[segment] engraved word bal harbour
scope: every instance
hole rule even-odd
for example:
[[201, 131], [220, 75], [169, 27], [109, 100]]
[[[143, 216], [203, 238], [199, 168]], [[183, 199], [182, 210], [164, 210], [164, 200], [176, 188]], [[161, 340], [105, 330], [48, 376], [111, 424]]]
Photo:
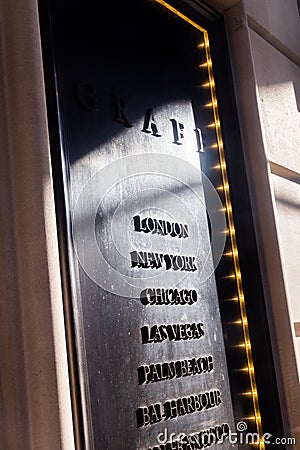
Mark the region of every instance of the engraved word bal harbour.
[[[208, 216], [212, 206], [205, 201], [200, 155], [209, 143], [209, 130], [204, 130], [195, 117], [207, 113], [199, 108], [199, 101], [209, 95], [199, 82], [201, 57], [198, 45], [203, 39], [202, 33], [153, 2], [145, 0], [90, 2], [85, 7], [77, 2], [52, 0], [53, 38], [63, 149], [68, 176], [66, 186], [73, 235], [69, 240], [76, 331], [85, 421], [88, 445], [96, 450], [165, 450], [198, 449], [217, 444], [224, 450], [231, 449], [228, 438], [230, 431], [235, 429], [212, 254]], [[166, 427], [168, 436], [165, 442], [158, 441]], [[216, 193], [218, 209], [223, 208]]]

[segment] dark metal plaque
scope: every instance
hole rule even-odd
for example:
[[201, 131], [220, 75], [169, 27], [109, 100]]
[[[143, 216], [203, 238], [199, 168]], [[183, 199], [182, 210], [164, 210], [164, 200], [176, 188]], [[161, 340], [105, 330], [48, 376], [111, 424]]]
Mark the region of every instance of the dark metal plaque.
[[228, 436], [234, 424], [222, 330], [213, 268], [223, 253], [225, 222], [221, 202], [216, 191], [201, 170], [199, 154], [204, 150], [204, 135], [195, 120], [196, 103], [201, 96], [198, 67], [201, 61], [198, 45], [202, 40], [202, 33], [153, 2], [139, 1], [84, 2], [64, 1], [53, 6], [54, 39], [63, 148], [67, 164], [72, 240], [70, 251], [74, 265], [73, 292], [81, 366], [87, 368], [84, 372], [89, 416], [92, 432], [91, 444], [97, 450], [145, 449], [166, 450], [183, 448], [181, 442], [197, 441], [206, 446], [219, 444], [223, 450], [234, 446], [229, 443]]

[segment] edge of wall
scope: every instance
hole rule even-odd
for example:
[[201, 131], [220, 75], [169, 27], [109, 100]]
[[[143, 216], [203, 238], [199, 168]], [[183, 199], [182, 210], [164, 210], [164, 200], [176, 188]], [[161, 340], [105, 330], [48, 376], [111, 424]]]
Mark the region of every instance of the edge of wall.
[[1, 300], [0, 305], [1, 323], [0, 332], [1, 352], [0, 419], [1, 425], [0, 448], [13, 449], [74, 450], [74, 441], [61, 285], [54, 201], [51, 171], [45, 98], [37, 3], [31, 0], [0, 1], [0, 89], [1, 93], [0, 120], [1, 145], [0, 160], [0, 288]]
[[282, 268], [280, 249], [278, 238], [278, 223], [276, 213], [275, 203], [270, 176], [270, 168], [267, 156], [259, 103], [256, 78], [246, 13], [242, 1], [224, 13], [227, 30], [232, 67], [242, 139], [244, 156], [246, 163], [249, 188], [263, 282], [271, 340], [281, 406], [281, 410], [285, 435], [287, 437], [295, 437], [298, 443], [300, 436], [299, 424], [300, 420], [300, 412], [298, 407], [300, 399], [299, 385], [296, 390], [295, 380], [298, 380], [296, 358], [294, 353], [293, 338], [290, 324], [285, 280]]

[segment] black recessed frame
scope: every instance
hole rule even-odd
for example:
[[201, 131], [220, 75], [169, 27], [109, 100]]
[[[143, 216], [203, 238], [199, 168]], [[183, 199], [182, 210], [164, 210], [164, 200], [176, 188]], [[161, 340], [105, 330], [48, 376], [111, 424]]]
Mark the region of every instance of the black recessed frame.
[[[170, 0], [169, 4], [206, 29], [209, 35], [219, 113], [224, 147], [239, 257], [246, 303], [248, 322], [263, 431], [274, 436], [283, 436], [283, 431], [279, 400], [262, 282], [248, 188], [245, 163], [242, 148], [229, 55], [223, 18], [204, 2]], [[88, 393], [79, 365], [82, 364], [79, 345], [76, 339], [75, 316], [79, 312], [74, 310], [71, 285], [72, 267], [68, 252], [71, 222], [68, 212], [68, 199], [66, 193], [68, 189], [68, 167], [67, 154], [64, 149], [64, 131], [61, 121], [61, 114], [58, 100], [59, 88], [57, 81], [56, 56], [57, 47], [53, 33], [53, 24], [56, 20], [55, 11], [55, 1], [47, 0], [39, 0], [39, 8], [46, 95], [56, 211], [62, 278], [71, 388], [77, 448], [88, 448], [93, 439], [91, 427], [83, 411]], [[233, 400], [239, 387], [234, 385], [240, 381], [235, 378], [234, 369], [235, 365], [234, 354], [230, 349], [230, 332], [227, 325], [232, 313], [232, 307], [221, 300], [227, 288], [221, 280], [228, 271], [226, 259], [222, 259], [216, 271], [217, 287], [219, 293], [221, 314], [225, 339]], [[217, 182], [209, 169], [211, 162], [205, 152], [201, 157], [204, 171], [213, 182]], [[235, 417], [237, 422], [243, 418], [243, 412], [238, 401], [234, 400]], [[66, 36], [68, 31], [66, 23]]]

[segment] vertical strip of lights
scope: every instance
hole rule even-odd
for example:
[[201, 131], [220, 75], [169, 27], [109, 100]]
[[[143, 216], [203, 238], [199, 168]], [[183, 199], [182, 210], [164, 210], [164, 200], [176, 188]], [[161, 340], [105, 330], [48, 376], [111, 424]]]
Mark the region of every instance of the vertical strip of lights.
[[236, 299], [239, 303], [241, 320], [240, 322], [243, 332], [244, 341], [241, 345], [245, 350], [247, 361], [247, 366], [241, 370], [248, 370], [251, 390], [242, 395], [252, 395], [254, 415], [253, 417], [245, 417], [246, 420], [255, 420], [260, 442], [251, 445], [259, 446], [260, 450], [265, 448], [262, 436], [262, 428], [255, 377], [250, 338], [249, 334], [248, 323], [245, 305], [245, 301], [242, 283], [242, 279], [239, 262], [238, 250], [237, 246], [229, 188], [229, 183], [227, 173], [223, 142], [221, 133], [220, 120], [218, 112], [218, 107], [210, 51], [208, 32], [203, 28], [167, 3], [163, 0], [154, 0], [203, 33], [204, 43], [199, 45], [199, 47], [205, 47], [206, 61], [201, 67], [207, 66], [208, 80], [206, 86], [210, 88], [211, 98], [211, 106], [213, 111], [214, 123], [209, 126], [215, 127], [217, 141], [216, 146], [218, 150], [220, 163], [218, 168], [221, 172], [222, 184], [220, 188], [224, 191], [225, 209], [228, 225], [228, 233], [230, 241], [231, 251], [224, 255], [233, 258], [234, 273], [229, 277], [234, 277], [236, 281], [237, 295]]
[[[222, 177], [222, 188], [224, 192], [225, 204], [231, 248], [231, 252], [225, 256], [232, 257], [234, 265], [234, 275], [236, 280], [237, 292], [241, 315], [241, 324], [243, 329], [244, 343], [247, 359], [247, 364], [246, 371], [248, 369], [251, 388], [251, 394], [253, 399], [254, 413], [253, 419], [255, 420], [259, 436], [262, 437], [262, 429], [258, 398], [251, 347], [245, 303], [239, 260], [231, 202], [229, 189], [229, 185], [226, 167], [226, 163], [220, 125], [220, 120], [218, 112], [218, 104], [215, 89], [215, 85], [212, 67], [212, 62], [210, 52], [209, 40], [207, 31], [204, 31], [204, 44], [206, 55], [206, 61], [212, 102], [212, 106], [214, 118], [214, 124], [216, 131], [216, 135], [219, 154], [220, 165], [220, 169]], [[264, 444], [262, 439], [260, 439], [259, 448], [264, 449]], [[248, 420], [253, 418], [247, 418]]]

